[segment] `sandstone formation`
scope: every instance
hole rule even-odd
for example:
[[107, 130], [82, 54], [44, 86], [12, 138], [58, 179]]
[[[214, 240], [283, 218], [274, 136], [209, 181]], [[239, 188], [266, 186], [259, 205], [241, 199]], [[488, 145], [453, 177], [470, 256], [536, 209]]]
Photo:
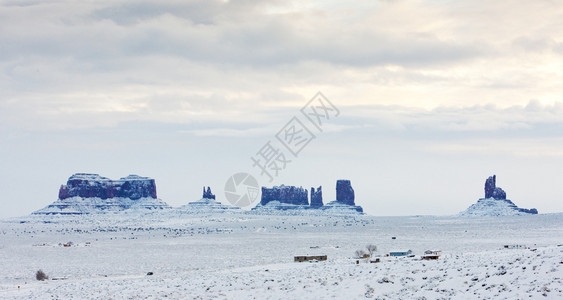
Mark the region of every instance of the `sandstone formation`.
[[353, 188], [352, 188], [350, 180], [338, 180], [336, 186], [336, 201], [337, 201], [342, 204], [351, 205], [355, 205], [355, 196]]
[[225, 205], [218, 201], [216, 199], [215, 195], [211, 191], [210, 187], [205, 188], [204, 185], [202, 199], [193, 202], [189, 202], [188, 204], [183, 206], [179, 208], [180, 211], [185, 212], [192, 212], [197, 213], [204, 212], [202, 213], [216, 212], [220, 212], [236, 210], [241, 208], [235, 206]]
[[50, 205], [32, 214], [84, 214], [135, 209], [160, 209], [169, 208], [168, 204], [157, 198], [155, 179], [132, 175], [117, 180], [113, 180], [96, 174], [80, 173], [76, 173], [69, 178], [66, 184], [61, 186], [59, 190], [59, 199]]
[[278, 201], [283, 204], [300, 205], [309, 205], [308, 199], [307, 190], [301, 187], [289, 186], [282, 185], [280, 186], [275, 186], [271, 188], [262, 187], [261, 205], [265, 205], [272, 201]]
[[496, 174], [487, 178], [485, 182], [485, 198], [480, 199], [466, 210], [459, 214], [463, 216], [499, 216], [520, 215], [539, 214], [536, 208], [528, 209], [520, 208], [514, 204], [511, 200], [506, 199], [506, 194], [504, 190], [496, 186]]
[[496, 187], [496, 175], [493, 175], [488, 178], [485, 183], [485, 198], [492, 198], [498, 200], [506, 199], [506, 195], [505, 191], [501, 188], [500, 187]]
[[316, 189], [316, 191], [314, 187], [311, 187], [311, 202], [310, 206], [313, 208], [318, 208], [322, 206], [323, 206], [322, 193], [322, 186], [320, 186]]
[[216, 199], [214, 194], [212, 194], [210, 187], [207, 187], [207, 191], [205, 188], [205, 185], [203, 188], [203, 194], [202, 198], [207, 199]]

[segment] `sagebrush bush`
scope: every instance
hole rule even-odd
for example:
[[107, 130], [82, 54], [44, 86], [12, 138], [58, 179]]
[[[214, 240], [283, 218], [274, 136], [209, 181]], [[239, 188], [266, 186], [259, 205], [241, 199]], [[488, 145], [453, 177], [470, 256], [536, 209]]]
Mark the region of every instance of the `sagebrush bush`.
[[364, 250], [356, 250], [355, 253], [356, 258], [363, 258], [364, 255], [367, 254]]
[[42, 270], [38, 270], [36, 273], [36, 279], [39, 281], [43, 281], [48, 279], [48, 277]]

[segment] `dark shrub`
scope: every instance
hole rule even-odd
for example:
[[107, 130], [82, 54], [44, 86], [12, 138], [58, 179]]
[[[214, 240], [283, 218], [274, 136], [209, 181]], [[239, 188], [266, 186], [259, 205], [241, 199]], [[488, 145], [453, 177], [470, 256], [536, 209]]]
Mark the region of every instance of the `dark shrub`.
[[43, 281], [48, 279], [48, 277], [42, 270], [38, 270], [36, 273], [36, 279], [39, 281]]

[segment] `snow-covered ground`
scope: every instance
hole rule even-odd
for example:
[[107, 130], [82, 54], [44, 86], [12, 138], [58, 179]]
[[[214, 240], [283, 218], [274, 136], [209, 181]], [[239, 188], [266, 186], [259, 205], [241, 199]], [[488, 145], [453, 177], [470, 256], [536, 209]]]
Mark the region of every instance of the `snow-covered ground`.
[[[189, 213], [179, 210], [123, 213], [74, 216], [32, 216], [0, 221], [0, 299], [145, 299], [161, 298], [184, 299], [198, 298], [273, 299], [377, 298], [386, 299], [562, 299], [563, 292], [563, 214], [473, 218], [416, 216], [412, 217], [374, 217], [363, 215], [263, 215], [233, 210], [220, 213]], [[362, 249], [369, 244], [377, 244], [379, 256], [397, 249], [411, 250], [417, 255], [413, 258], [382, 257], [379, 264], [353, 259], [355, 250]], [[328, 255], [328, 261], [313, 263], [293, 263], [294, 255], [318, 255]], [[442, 255], [438, 261], [423, 261], [418, 258], [428, 249], [442, 250]], [[41, 268], [51, 279], [44, 281], [35, 281], [35, 272]], [[502, 249], [505, 244], [526, 245], [532, 249]], [[67, 248], [61, 245], [71, 241], [73, 245]]]
[[478, 202], [472, 205], [466, 210], [458, 214], [461, 216], [511, 216], [533, 214], [538, 214], [537, 210], [533, 209], [527, 209], [519, 208], [510, 200], [506, 199], [502, 199], [498, 200], [493, 198], [480, 198]]

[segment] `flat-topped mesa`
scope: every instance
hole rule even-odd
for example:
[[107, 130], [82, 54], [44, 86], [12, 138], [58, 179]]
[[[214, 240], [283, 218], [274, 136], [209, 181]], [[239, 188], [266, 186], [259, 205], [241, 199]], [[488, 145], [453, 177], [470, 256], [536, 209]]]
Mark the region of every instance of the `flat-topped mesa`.
[[323, 206], [322, 193], [322, 186], [319, 186], [316, 191], [314, 187], [311, 187], [311, 202], [310, 206], [313, 208], [317, 208]]
[[282, 185], [280, 186], [275, 186], [271, 188], [262, 187], [261, 205], [265, 205], [272, 201], [279, 201], [280, 203], [298, 205], [309, 205], [308, 198], [308, 191], [302, 187], [288, 186]]
[[203, 188], [203, 194], [202, 198], [207, 199], [211, 199], [215, 200], [216, 198], [214, 194], [212, 194], [210, 187], [207, 187], [207, 191], [205, 188], [205, 185]]
[[157, 197], [155, 180], [147, 177], [143, 177], [135, 175], [130, 175], [119, 180], [112, 180], [98, 175], [98, 174], [76, 173], [69, 178], [66, 185], [61, 186], [59, 192], [59, 200], [62, 200], [73, 197], [106, 199], [111, 198], [128, 198], [132, 200], [136, 200], [142, 198], [151, 198], [156, 199]]
[[353, 188], [352, 189], [350, 180], [338, 180], [336, 186], [336, 201], [342, 204], [350, 205], [354, 206], [355, 204], [354, 199], [355, 201], [355, 196]]
[[167, 209], [171, 207], [157, 197], [155, 180], [147, 177], [132, 175], [116, 180], [112, 180], [97, 174], [80, 173], [76, 173], [69, 178], [66, 185], [62, 185], [59, 190], [59, 199], [46, 207], [32, 213], [34, 214], [84, 214], [122, 211], [131, 209], [142, 210]]
[[496, 175], [495, 175], [488, 177], [485, 183], [485, 198], [492, 198], [498, 200], [502, 200], [506, 199], [506, 193], [502, 188], [498, 187], [496, 187]]

